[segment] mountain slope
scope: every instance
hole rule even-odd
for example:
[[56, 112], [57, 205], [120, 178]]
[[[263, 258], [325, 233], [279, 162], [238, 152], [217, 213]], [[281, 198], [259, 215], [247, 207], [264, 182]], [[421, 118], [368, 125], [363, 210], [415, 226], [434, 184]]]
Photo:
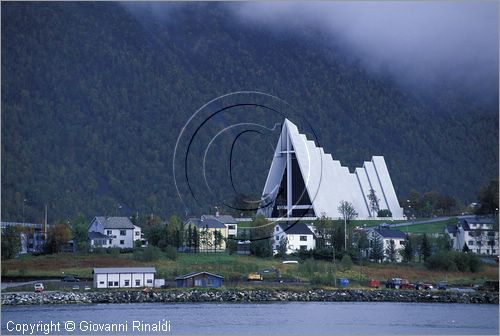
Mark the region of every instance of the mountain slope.
[[[211, 99], [229, 92], [249, 89], [270, 93], [284, 99], [314, 123], [320, 144], [337, 159], [352, 168], [375, 155], [384, 155], [398, 195], [404, 197], [412, 187], [421, 191], [436, 190], [453, 195], [464, 201], [472, 201], [480, 185], [498, 174], [498, 107], [453, 100], [453, 96], [441, 96], [438, 105], [398, 86], [389, 78], [368, 73], [339, 48], [326, 46], [321, 35], [314, 31], [292, 32], [269, 32], [262, 28], [239, 24], [222, 5], [201, 3], [179, 6], [174, 14], [162, 19], [144, 12], [133, 11], [116, 3], [3, 3], [2, 8], [2, 220], [22, 220], [23, 203], [26, 220], [40, 220], [46, 202], [52, 218], [67, 218], [81, 212], [86, 215], [134, 212], [163, 214], [184, 213], [184, 208], [175, 191], [171, 165], [174, 145], [181, 128], [194, 111]], [[263, 186], [273, 150], [261, 150], [252, 139], [238, 143], [238, 159], [234, 163], [240, 189], [249, 194], [259, 194]], [[205, 206], [192, 204], [191, 213], [212, 211]], [[225, 167], [214, 162], [216, 170], [225, 171]]]

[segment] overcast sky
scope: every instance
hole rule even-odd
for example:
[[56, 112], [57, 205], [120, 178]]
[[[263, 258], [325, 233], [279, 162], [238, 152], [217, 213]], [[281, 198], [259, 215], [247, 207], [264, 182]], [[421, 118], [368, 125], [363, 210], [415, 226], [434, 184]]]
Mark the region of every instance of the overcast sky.
[[368, 1], [356, 2], [279, 2], [275, 3], [261, 2], [249, 2], [229, 6], [243, 21], [267, 26], [271, 29], [281, 30], [293, 27], [307, 26], [319, 29], [331, 36], [332, 40], [343, 42], [362, 63], [372, 70], [379, 71], [383, 69], [390, 71], [402, 81], [412, 83], [425, 81], [432, 82], [440, 78], [452, 79], [467, 82], [473, 86], [485, 84], [492, 85], [498, 82], [498, 53], [499, 47], [498, 24], [498, 1], [476, 1], [472, 2], [456, 1]]

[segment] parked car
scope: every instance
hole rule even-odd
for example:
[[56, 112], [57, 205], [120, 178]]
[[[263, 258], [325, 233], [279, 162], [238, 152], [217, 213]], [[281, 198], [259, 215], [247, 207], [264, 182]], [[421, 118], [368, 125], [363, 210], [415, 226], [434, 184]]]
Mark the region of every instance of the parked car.
[[439, 282], [437, 285], [437, 289], [440, 290], [445, 290], [449, 287], [448, 286], [447, 282]]
[[80, 286], [78, 285], [73, 285], [72, 290], [79, 290], [80, 288]]
[[34, 288], [35, 292], [43, 292], [44, 290], [44, 285], [41, 283], [35, 283]]
[[90, 286], [86, 286], [85, 285], [84, 290], [91, 290], [91, 287]]
[[401, 285], [402, 281], [402, 279], [400, 278], [392, 278], [386, 282], [386, 288], [397, 289], [399, 289]]
[[369, 287], [374, 288], [379, 288], [380, 286], [380, 281], [373, 279], [371, 279], [368, 284]]
[[61, 280], [64, 282], [78, 282], [80, 281], [78, 276], [74, 275], [68, 275], [64, 276]]

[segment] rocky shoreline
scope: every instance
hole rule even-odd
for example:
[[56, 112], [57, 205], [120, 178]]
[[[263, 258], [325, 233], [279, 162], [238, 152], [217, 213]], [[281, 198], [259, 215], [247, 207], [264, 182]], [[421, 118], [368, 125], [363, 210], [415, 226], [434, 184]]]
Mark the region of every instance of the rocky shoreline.
[[276, 290], [193, 290], [167, 290], [148, 292], [134, 290], [128, 291], [66, 292], [26, 293], [6, 293], [1, 295], [1, 305], [70, 304], [123, 303], [142, 303], [146, 302], [167, 303], [196, 303], [200, 302], [251, 303], [282, 302], [418, 302], [489, 304], [499, 304], [498, 292], [463, 292], [441, 291], [433, 292], [423, 291], [389, 290], [320, 290], [322, 289], [300, 291]]

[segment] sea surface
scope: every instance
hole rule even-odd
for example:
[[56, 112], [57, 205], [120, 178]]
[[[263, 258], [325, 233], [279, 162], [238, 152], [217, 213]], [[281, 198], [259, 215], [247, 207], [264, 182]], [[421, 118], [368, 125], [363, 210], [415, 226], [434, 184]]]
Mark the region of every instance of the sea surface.
[[[499, 335], [499, 305], [420, 303], [351, 303], [346, 302], [328, 303], [309, 302], [304, 303], [228, 304], [203, 303], [169, 304], [154, 303], [67, 305], [3, 306], [1, 310], [1, 335], [22, 335], [35, 335], [222, 335], [404, 335]], [[114, 331], [109, 332], [105, 329], [115, 327]]]

